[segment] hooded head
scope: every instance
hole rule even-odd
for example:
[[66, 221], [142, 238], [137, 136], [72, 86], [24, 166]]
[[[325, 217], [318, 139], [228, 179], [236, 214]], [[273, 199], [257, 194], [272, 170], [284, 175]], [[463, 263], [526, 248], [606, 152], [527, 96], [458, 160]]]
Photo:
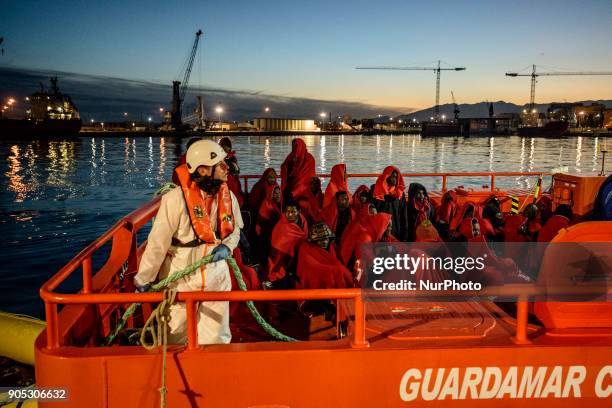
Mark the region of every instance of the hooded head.
[[345, 191], [338, 191], [335, 196], [336, 204], [339, 212], [345, 211], [345, 210], [349, 209], [350, 203], [348, 193]]
[[416, 203], [421, 205], [425, 203], [426, 200], [428, 200], [428, 196], [426, 188], [422, 184], [418, 183], [410, 183], [408, 192], [409, 200], [415, 201]]
[[465, 238], [469, 240], [475, 238], [480, 235], [480, 224], [476, 218], [466, 218], [462, 220], [459, 231]]
[[335, 237], [330, 228], [323, 222], [318, 222], [312, 226], [309, 236], [308, 240], [313, 243], [322, 248], [327, 249], [329, 248], [330, 241], [334, 239]]
[[262, 176], [262, 178], [268, 186], [272, 186], [276, 183], [277, 175], [276, 171], [272, 168], [267, 168], [264, 172]]
[[384, 200], [385, 195], [390, 195], [399, 200], [403, 196], [405, 189], [404, 181], [400, 171], [396, 166], [389, 166], [384, 169], [382, 174], [378, 178], [375, 184], [374, 189], [373, 197], [378, 200]]

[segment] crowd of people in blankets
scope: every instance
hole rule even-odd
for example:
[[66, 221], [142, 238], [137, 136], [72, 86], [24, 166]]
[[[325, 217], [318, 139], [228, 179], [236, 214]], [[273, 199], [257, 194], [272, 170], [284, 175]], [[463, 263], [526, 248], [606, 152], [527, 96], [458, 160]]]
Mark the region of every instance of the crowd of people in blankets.
[[[549, 242], [561, 229], [569, 226], [572, 216], [571, 207], [559, 204], [553, 214], [550, 198], [544, 195], [535, 203], [526, 205], [521, 214], [502, 214], [500, 201], [494, 194], [482, 204], [469, 201], [459, 206], [456, 189], [444, 192], [440, 205], [436, 207], [422, 184], [412, 182], [407, 188], [399, 168], [388, 165], [372, 186], [360, 185], [352, 194], [348, 187], [346, 164], [337, 164], [332, 167], [330, 180], [324, 192], [316, 174], [314, 157], [308, 152], [305, 142], [299, 138], [292, 140], [292, 150], [281, 165], [279, 186], [277, 172], [269, 167], [248, 193], [242, 190], [239, 177], [240, 168], [229, 138], [224, 138], [219, 142], [228, 154], [225, 160], [229, 167], [228, 186], [237, 198], [242, 210], [249, 213], [251, 221], [234, 256], [240, 268], [248, 289], [313, 289], [344, 288], [360, 286], [363, 281], [362, 244], [385, 242], [416, 242], [439, 243], [460, 241], [482, 243], [474, 247], [487, 248], [486, 242]], [[515, 264], [511, 257], [502, 257], [490, 252], [487, 283], [500, 283], [504, 278], [501, 272]]]

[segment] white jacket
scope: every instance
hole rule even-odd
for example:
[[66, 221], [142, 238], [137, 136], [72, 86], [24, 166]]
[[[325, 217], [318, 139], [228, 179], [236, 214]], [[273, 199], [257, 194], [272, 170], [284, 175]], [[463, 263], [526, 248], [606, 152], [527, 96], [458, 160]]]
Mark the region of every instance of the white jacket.
[[[144, 253], [140, 261], [138, 272], [134, 279], [135, 284], [140, 286], [155, 281], [158, 276], [162, 279], [174, 272], [185, 268], [200, 259], [206, 254], [210, 254], [216, 245], [203, 244], [194, 248], [176, 247], [171, 245], [173, 236], [183, 243], [187, 243], [197, 238], [192, 226], [181, 188], [177, 187], [165, 194], [161, 200], [161, 204], [152, 227]], [[215, 291], [232, 290], [229, 282], [229, 270], [225, 261], [221, 261], [209, 264], [173, 285], [178, 291], [197, 291], [202, 290]], [[234, 194], [230, 192], [234, 219], [234, 231], [222, 241], [232, 252], [238, 244], [243, 223], [239, 206]], [[217, 228], [217, 201], [213, 200], [210, 218], [214, 232]]]

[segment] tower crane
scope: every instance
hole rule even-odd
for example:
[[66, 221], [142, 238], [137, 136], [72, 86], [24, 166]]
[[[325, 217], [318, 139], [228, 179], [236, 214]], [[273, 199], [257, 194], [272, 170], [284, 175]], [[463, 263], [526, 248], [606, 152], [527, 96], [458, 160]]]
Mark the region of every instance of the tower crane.
[[431, 67], [391, 67], [387, 66], [373, 67], [356, 67], [356, 69], [381, 70], [422, 70], [433, 71], [436, 75], [436, 97], [434, 111], [434, 118], [437, 122], [439, 118], [439, 106], [440, 84], [440, 79], [441, 71], [463, 71], [467, 69], [464, 67], [460, 67], [442, 68], [440, 60], [437, 61], [437, 66]]
[[453, 103], [454, 109], [453, 108], [454, 118], [456, 122], [459, 118], [460, 111], [455, 99], [454, 93], [451, 89], [451, 95]]
[[524, 74], [513, 72], [508, 72], [504, 75], [511, 77], [516, 77], [527, 76], [531, 77], [531, 84], [530, 105], [529, 107], [530, 111], [533, 111], [535, 104], [535, 89], [538, 76], [571, 76], [594, 75], [612, 75], [612, 72], [591, 72], [587, 71], [583, 72], [537, 72], [535, 63], [532, 67], [532, 73], [528, 74]]
[[195, 39], [192, 47], [187, 59], [186, 66], [182, 81], [173, 81], [173, 92], [171, 118], [171, 124], [176, 130], [182, 126], [182, 106], [186, 93], [191, 73], [199, 42], [200, 37], [202, 34], [202, 30], [198, 30], [195, 34]]

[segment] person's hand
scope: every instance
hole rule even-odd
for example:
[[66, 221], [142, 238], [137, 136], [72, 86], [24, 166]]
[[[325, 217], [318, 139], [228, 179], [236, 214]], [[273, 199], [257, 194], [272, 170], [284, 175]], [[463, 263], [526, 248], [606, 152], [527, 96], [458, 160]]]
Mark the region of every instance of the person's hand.
[[147, 284], [141, 285], [135, 285], [136, 289], [135, 292], [138, 293], [143, 293], [148, 292], [151, 286], [148, 282]]
[[211, 254], [213, 255], [212, 262], [216, 262], [227, 259], [231, 254], [231, 252], [229, 248], [224, 244], [219, 244], [218, 246], [214, 248]]

